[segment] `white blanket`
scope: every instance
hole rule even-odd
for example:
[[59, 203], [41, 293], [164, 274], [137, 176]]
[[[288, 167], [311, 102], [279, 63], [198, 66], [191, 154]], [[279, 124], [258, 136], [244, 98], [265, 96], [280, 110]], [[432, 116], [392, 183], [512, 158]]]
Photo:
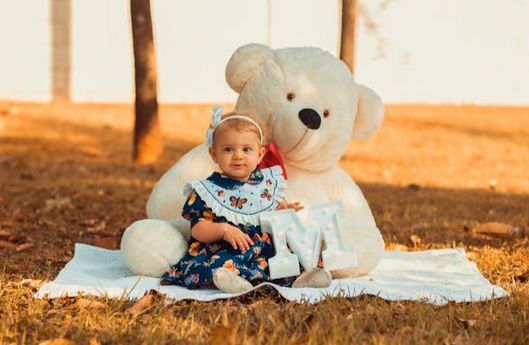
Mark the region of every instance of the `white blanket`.
[[[336, 296], [353, 297], [364, 294], [375, 295], [387, 300], [406, 300], [423, 301], [440, 305], [445, 304], [449, 301], [462, 302], [480, 301], [507, 296], [507, 292], [499, 286], [490, 284], [481, 274], [474, 263], [467, 259], [463, 249], [443, 249], [420, 252], [409, 252], [386, 251], [376, 269], [366, 276], [350, 279], [333, 280], [332, 285], [326, 289], [306, 288], [287, 288], [268, 283], [261, 284], [253, 289], [266, 285], [272, 286], [285, 298], [291, 301], [317, 303], [327, 296]], [[60, 272], [55, 280], [42, 286], [34, 296], [38, 298], [55, 298], [63, 296], [75, 296], [81, 294], [119, 298], [137, 299], [151, 289], [157, 290], [175, 301], [186, 299], [206, 301], [236, 296], [216, 290], [191, 290], [176, 286], [161, 286], [157, 278], [135, 276], [128, 269], [122, 258], [120, 251], [108, 250], [83, 244], [76, 244], [74, 257]]]

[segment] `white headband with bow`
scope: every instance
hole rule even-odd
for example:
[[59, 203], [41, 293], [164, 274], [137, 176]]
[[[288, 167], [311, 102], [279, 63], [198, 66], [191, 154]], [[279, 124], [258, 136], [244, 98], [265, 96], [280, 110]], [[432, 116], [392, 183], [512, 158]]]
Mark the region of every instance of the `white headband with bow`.
[[222, 119], [223, 107], [221, 106], [217, 106], [212, 108], [213, 111], [211, 123], [206, 132], [206, 144], [209, 149], [213, 146], [213, 139], [214, 133], [217, 127], [221, 124], [229, 120], [238, 119], [252, 123], [259, 131], [260, 142], [262, 145], [263, 135], [262, 130], [255, 120], [243, 115], [232, 115]]

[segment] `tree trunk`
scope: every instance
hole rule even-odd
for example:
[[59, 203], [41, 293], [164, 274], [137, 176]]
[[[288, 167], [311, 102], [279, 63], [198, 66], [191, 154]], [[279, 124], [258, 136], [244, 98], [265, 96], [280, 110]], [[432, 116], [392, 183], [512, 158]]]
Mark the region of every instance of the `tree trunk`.
[[357, 4], [357, 0], [342, 0], [342, 18], [341, 35], [340, 58], [349, 68], [352, 73], [354, 73], [355, 42], [356, 10]]
[[133, 150], [133, 159], [136, 163], [143, 164], [150, 164], [155, 162], [161, 155], [163, 151], [163, 141], [158, 118], [157, 85], [157, 72], [150, 4], [150, 0], [130, 0], [135, 74], [135, 116]]

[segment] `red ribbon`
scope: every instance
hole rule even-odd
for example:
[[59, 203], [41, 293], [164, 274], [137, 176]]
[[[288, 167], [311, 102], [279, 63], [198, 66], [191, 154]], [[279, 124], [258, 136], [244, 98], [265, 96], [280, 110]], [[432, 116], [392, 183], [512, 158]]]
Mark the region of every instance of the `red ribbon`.
[[284, 163], [280, 153], [277, 147], [273, 143], [269, 143], [266, 147], [267, 152], [261, 161], [258, 165], [258, 168], [262, 169], [263, 168], [267, 168], [278, 165], [281, 167], [285, 180], [287, 179], [287, 175]]

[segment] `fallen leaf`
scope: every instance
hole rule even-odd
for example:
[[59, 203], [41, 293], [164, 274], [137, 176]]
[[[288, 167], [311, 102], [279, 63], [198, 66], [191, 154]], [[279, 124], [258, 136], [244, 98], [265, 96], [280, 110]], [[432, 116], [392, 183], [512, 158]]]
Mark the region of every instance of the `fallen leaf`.
[[155, 298], [161, 297], [166, 295], [162, 294], [161, 294], [154, 290], [151, 290], [147, 293], [125, 312], [134, 315], [142, 313], [152, 308]]
[[410, 238], [412, 245], [413, 243], [414, 248], [418, 248], [422, 241], [420, 237], [416, 235], [411, 235]]
[[478, 322], [477, 320], [469, 319], [467, 319], [457, 318], [457, 321], [462, 324], [465, 328], [471, 328], [476, 326]]
[[50, 317], [59, 313], [57, 310], [50, 310], [47, 312], [46, 313], [44, 317], [46, 320], [46, 318], [50, 318]]
[[521, 232], [519, 228], [514, 226], [510, 224], [501, 223], [497, 222], [490, 222], [486, 223], [480, 224], [474, 229], [474, 235], [483, 235], [505, 239], [512, 239], [521, 235]]
[[232, 325], [234, 326], [223, 327], [225, 326], [213, 327], [210, 330], [210, 345], [233, 345], [237, 344], [237, 331], [238, 325]]
[[91, 241], [91, 244], [95, 246], [104, 248], [109, 249], [115, 249], [119, 248], [120, 238], [115, 236], [110, 236], [112, 237], [98, 237]]
[[4, 249], [8, 249], [11, 250], [16, 249], [16, 245], [14, 243], [2, 240], [0, 240], [0, 248]]
[[75, 343], [69, 340], [62, 338], [55, 338], [57, 339], [52, 339], [41, 342], [39, 345], [76, 345]]
[[9, 238], [13, 236], [14, 236], [14, 234], [7, 230], [1, 229], [0, 230], [0, 238]]
[[154, 298], [153, 299], [153, 295], [148, 294], [144, 296], [126, 311], [129, 314], [133, 314], [133, 315], [141, 313], [146, 311], [152, 307]]
[[99, 223], [94, 225], [95, 226], [91, 226], [86, 229], [87, 232], [94, 233], [100, 232], [106, 228], [106, 223], [104, 220], [100, 222]]
[[92, 300], [84, 298], [79, 298], [76, 303], [78, 307], [83, 308], [102, 308], [106, 306], [105, 304], [96, 300]]
[[42, 280], [26, 279], [22, 279], [24, 280], [20, 281], [20, 285], [24, 286], [25, 287], [30, 287], [34, 289], [39, 289], [43, 284], [47, 282], [47, 280]]
[[34, 247], [34, 243], [33, 243], [27, 242], [29, 243], [24, 243], [16, 246], [16, 251], [18, 252], [26, 250], [30, 248]]

